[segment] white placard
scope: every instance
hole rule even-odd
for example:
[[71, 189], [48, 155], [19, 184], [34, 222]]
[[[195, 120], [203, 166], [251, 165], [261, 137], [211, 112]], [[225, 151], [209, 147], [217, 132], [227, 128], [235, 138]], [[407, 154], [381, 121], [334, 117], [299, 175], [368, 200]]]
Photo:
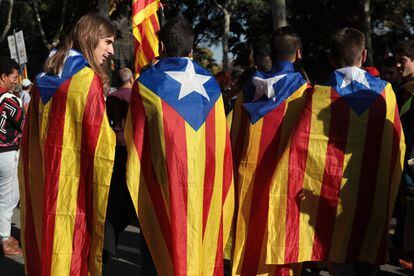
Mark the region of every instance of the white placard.
[[[11, 35], [7, 37], [8, 41], [8, 44], [10, 52], [11, 58], [15, 60], [21, 64], [19, 65], [27, 63], [27, 57], [24, 39], [23, 33], [24, 32], [20, 31], [12, 35]], [[16, 48], [16, 44], [17, 42], [17, 46]]]

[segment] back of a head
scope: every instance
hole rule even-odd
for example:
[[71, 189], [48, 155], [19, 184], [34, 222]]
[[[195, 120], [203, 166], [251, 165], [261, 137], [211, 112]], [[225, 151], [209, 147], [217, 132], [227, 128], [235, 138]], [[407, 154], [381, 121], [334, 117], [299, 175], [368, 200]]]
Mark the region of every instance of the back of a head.
[[235, 68], [234, 66], [231, 72], [231, 76], [232, 82], [236, 81], [242, 74], [244, 71], [244, 69], [243, 68], [239, 66], [235, 66]]
[[231, 81], [231, 76], [228, 72], [222, 71], [221, 71], [214, 75], [214, 76], [218, 83], [220, 87], [222, 92], [226, 91], [230, 88], [232, 80]]
[[300, 36], [294, 31], [292, 27], [286, 26], [278, 29], [273, 33], [271, 43], [271, 51], [273, 62], [284, 61], [294, 61], [297, 50], [302, 48], [302, 42]]
[[365, 48], [365, 37], [363, 33], [353, 28], [346, 27], [335, 31], [331, 38], [330, 45], [330, 57], [333, 62], [335, 67], [339, 68], [357, 65], [361, 59]]
[[52, 74], [58, 74], [62, 68], [64, 60], [68, 52], [71, 48], [81, 52], [90, 65], [92, 69], [102, 77], [105, 75], [104, 70], [97, 60], [95, 58], [94, 51], [98, 45], [100, 39], [103, 38], [115, 36], [115, 29], [107, 19], [99, 15], [90, 13], [85, 15], [79, 19], [75, 26], [67, 37], [64, 43], [52, 57], [48, 59], [45, 65], [45, 71]]
[[412, 60], [414, 60], [414, 40], [409, 40], [407, 41], [402, 41], [398, 42], [395, 48], [395, 55], [401, 56], [405, 56], [411, 59]]
[[7, 56], [3, 56], [1, 57], [0, 58], [0, 78], [3, 74], [6, 75], [6, 76], [12, 74], [14, 70], [19, 70], [19, 66], [16, 61]]
[[118, 74], [120, 81], [124, 84], [129, 82], [133, 76], [133, 75], [132, 71], [128, 68], [126, 67], [124, 67], [118, 70]]
[[192, 27], [184, 18], [180, 16], [167, 22], [161, 29], [158, 33], [159, 40], [163, 43], [165, 48], [164, 52], [164, 56], [169, 57], [186, 57], [190, 55], [192, 51], [194, 38], [194, 33]]
[[268, 46], [263, 44], [258, 48], [254, 50], [254, 62], [256, 66], [260, 71], [267, 72], [271, 70], [272, 68], [272, 62], [270, 54], [270, 50]]

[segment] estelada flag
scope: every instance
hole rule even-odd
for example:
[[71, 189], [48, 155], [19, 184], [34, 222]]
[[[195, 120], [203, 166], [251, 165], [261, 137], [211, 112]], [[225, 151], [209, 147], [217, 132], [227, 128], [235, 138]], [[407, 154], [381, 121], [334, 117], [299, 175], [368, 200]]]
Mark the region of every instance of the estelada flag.
[[307, 102], [299, 123], [291, 137], [290, 148], [286, 150], [279, 163], [270, 188], [266, 264], [283, 264], [310, 261], [328, 261], [336, 263], [345, 263], [360, 261], [379, 265], [386, 261], [388, 226], [401, 176], [405, 147], [394, 93], [390, 84], [371, 76], [360, 68], [354, 67], [345, 67], [333, 72], [328, 86], [315, 86], [313, 92], [307, 95]]
[[285, 275], [289, 275], [287, 267], [270, 266], [265, 263], [267, 223], [267, 218], [269, 210], [269, 191], [273, 174], [277, 168], [280, 157], [287, 146], [294, 127], [298, 122], [301, 113], [305, 105], [305, 95], [309, 86], [300, 73], [296, 72], [292, 63], [288, 62], [280, 62], [269, 72], [256, 71], [246, 83], [243, 89], [242, 100], [237, 102], [234, 112], [235, 116], [232, 127], [232, 140], [235, 159], [235, 185], [237, 193], [237, 216], [233, 270], [233, 275]]
[[126, 129], [126, 137], [128, 149], [127, 174], [127, 182], [140, 224], [159, 275], [223, 275], [223, 251], [228, 237], [234, 209], [234, 193], [231, 148], [222, 98], [219, 86], [209, 72], [188, 58], [164, 58], [143, 72], [136, 82], [132, 93]]
[[110, 127], [106, 114], [102, 83], [99, 77], [88, 65], [86, 60], [79, 52], [71, 50], [59, 75], [40, 74], [36, 79], [22, 140], [20, 163], [23, 167], [20, 182], [22, 208], [21, 212], [22, 234], [26, 271], [28, 275], [102, 275], [102, 253], [107, 200], [115, 150], [115, 136]]
[[155, 58], [158, 56], [158, 38], [157, 33], [160, 29], [160, 26], [157, 14], [160, 4], [160, 0], [132, 0], [132, 25], [134, 38], [135, 60], [135, 73], [139, 74], [140, 70]]

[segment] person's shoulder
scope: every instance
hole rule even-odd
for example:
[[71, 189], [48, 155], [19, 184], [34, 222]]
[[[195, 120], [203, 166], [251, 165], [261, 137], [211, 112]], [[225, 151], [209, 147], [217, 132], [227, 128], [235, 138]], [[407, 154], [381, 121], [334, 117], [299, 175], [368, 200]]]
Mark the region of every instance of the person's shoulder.
[[20, 95], [20, 98], [24, 101], [30, 100], [31, 96], [30, 95], [27, 91], [22, 91]]
[[402, 91], [410, 92], [410, 93], [414, 94], [414, 78], [412, 79], [411, 79], [403, 83], [399, 86], [398, 86], [397, 90]]
[[94, 71], [91, 67], [87, 66], [84, 66], [83, 68], [76, 72], [72, 72], [73, 75], [70, 77], [74, 78], [75, 76], [79, 78], [88, 78], [97, 79], [101, 80], [98, 73]]
[[6, 92], [0, 95], [0, 104], [7, 103], [11, 104], [14, 103], [19, 103], [17, 104], [21, 105], [22, 100], [17, 96], [12, 93], [8, 92]]
[[108, 95], [108, 98], [112, 97], [113, 98], [117, 98], [124, 99], [125, 97], [129, 97], [132, 91], [132, 89], [130, 88], [119, 88], [114, 92]]

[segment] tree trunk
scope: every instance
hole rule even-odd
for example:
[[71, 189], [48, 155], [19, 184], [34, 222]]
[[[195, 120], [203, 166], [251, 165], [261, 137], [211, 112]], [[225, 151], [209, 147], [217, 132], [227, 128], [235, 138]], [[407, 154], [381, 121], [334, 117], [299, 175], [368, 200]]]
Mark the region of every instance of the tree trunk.
[[285, 0], [272, 0], [271, 3], [272, 12], [273, 24], [273, 30], [275, 30], [281, 27], [289, 25], [287, 24], [286, 13], [286, 4]]
[[99, 15], [100, 15], [108, 19], [109, 19], [109, 0], [98, 0], [99, 8]]
[[364, 34], [365, 34], [367, 52], [367, 57], [366, 64], [368, 65], [372, 65], [374, 64], [372, 47], [371, 30], [371, 23], [370, 4], [370, 0], [364, 0], [363, 3], [363, 10], [362, 17], [363, 21], [362, 25]]
[[11, 22], [12, 14], [14, 3], [14, 1], [13, 0], [9, 0], [9, 8], [7, 18], [6, 24], [4, 29], [2, 33], [1, 34], [0, 39], [0, 43], [5, 39], [11, 27]]
[[60, 40], [60, 36], [64, 26], [66, 15], [68, 0], [66, 0], [62, 1], [62, 7], [60, 20], [58, 29], [55, 33], [53, 37], [49, 40], [42, 25], [42, 22], [39, 9], [39, 0], [36, 1], [33, 1], [33, 9], [35, 13], [37, 23], [44, 45], [50, 50], [57, 46], [59, 44]]
[[229, 40], [230, 24], [231, 14], [228, 10], [224, 9], [223, 11], [224, 15], [224, 28], [222, 45], [223, 49], [223, 71], [227, 71], [229, 67], [228, 57], [229, 45]]

